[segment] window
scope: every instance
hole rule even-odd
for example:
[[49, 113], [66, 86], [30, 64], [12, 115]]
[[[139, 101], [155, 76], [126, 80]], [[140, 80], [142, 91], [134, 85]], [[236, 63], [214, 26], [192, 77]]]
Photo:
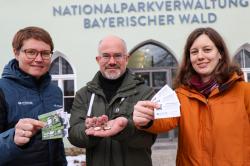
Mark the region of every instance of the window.
[[245, 79], [248, 81], [250, 81], [250, 44], [247, 43], [245, 44], [239, 48], [234, 57], [234, 61], [239, 64], [242, 69], [244, 73]]
[[170, 87], [172, 86], [173, 78], [175, 77], [177, 68], [178, 67], [178, 63], [176, 59], [172, 53], [163, 45], [158, 42], [151, 40], [150, 40], [141, 44], [131, 51], [128, 66], [135, 73], [141, 77], [145, 78], [145, 83], [150, 86], [157, 90], [158, 90], [167, 83]]
[[71, 66], [69, 62], [68, 62], [63, 54], [57, 51], [53, 54], [54, 59], [53, 57], [52, 63], [50, 68], [50, 72], [52, 76], [52, 82], [59, 86], [61, 89], [63, 93], [63, 102], [64, 110], [68, 112], [70, 112], [71, 107], [74, 99], [75, 91], [75, 86], [76, 88], [75, 81], [75, 75]]
[[170, 74], [171, 75], [170, 71], [172, 70], [161, 68], [160, 70], [159, 68], [155, 69], [151, 68], [152, 69], [133, 69], [132, 71], [138, 76], [144, 79], [146, 85], [147, 85], [154, 88], [156, 92], [157, 91], [159, 90], [166, 84], [171, 84], [171, 81], [169, 81], [171, 78]]
[[152, 41], [149, 41], [149, 43], [146, 43], [138, 47], [132, 51], [128, 66], [134, 68], [138, 68], [157, 67], [177, 67], [178, 65], [177, 61], [173, 55], [170, 51], [157, 43], [153, 43]]
[[[177, 71], [178, 63], [175, 57], [167, 47], [160, 43], [156, 41], [152, 40], [149, 40], [142, 43], [137, 46], [130, 52], [130, 56], [128, 66], [134, 73], [145, 80], [145, 84], [146, 84], [152, 87], [157, 91], [162, 88], [165, 84], [167, 84], [171, 87], [172, 87], [172, 83]], [[165, 134], [161, 134], [157, 137], [166, 137], [172, 139], [178, 135], [177, 130], [178, 129], [175, 129]]]

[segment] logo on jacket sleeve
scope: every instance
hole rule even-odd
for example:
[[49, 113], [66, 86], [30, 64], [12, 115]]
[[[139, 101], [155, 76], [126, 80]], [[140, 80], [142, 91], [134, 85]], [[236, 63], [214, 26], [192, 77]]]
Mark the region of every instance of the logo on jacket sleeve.
[[54, 104], [53, 107], [58, 108], [62, 108], [63, 106], [58, 104]]
[[33, 105], [33, 102], [31, 101], [18, 101], [18, 105]]

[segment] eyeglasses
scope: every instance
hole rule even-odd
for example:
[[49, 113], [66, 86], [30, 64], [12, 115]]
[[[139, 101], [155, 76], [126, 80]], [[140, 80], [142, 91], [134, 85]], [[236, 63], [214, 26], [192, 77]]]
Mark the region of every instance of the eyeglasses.
[[107, 62], [110, 61], [110, 60], [112, 56], [115, 61], [119, 61], [123, 60], [124, 56], [123, 54], [117, 53], [113, 55], [112, 55], [105, 53], [100, 56], [101, 57], [103, 61]]
[[35, 59], [38, 55], [39, 54], [40, 54], [43, 60], [47, 60], [50, 59], [53, 53], [52, 51], [48, 50], [39, 51], [35, 49], [25, 49], [20, 51], [24, 52], [27, 57], [27, 58], [31, 59]]

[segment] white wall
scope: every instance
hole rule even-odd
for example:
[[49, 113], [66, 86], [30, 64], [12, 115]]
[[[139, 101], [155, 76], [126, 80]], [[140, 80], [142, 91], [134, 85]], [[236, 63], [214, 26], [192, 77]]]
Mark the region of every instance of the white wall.
[[[13, 56], [11, 46], [12, 38], [16, 31], [27, 26], [39, 26], [44, 28], [50, 33], [54, 40], [55, 45], [55, 49], [65, 54], [76, 70], [77, 78], [77, 89], [83, 86], [87, 81], [91, 80], [94, 74], [98, 69], [95, 59], [97, 45], [100, 39], [108, 34], [115, 34], [125, 39], [129, 51], [136, 45], [145, 40], [152, 39], [156, 40], [162, 43], [172, 50], [174, 55], [180, 60], [185, 40], [187, 36], [194, 28], [204, 26], [210, 26], [218, 30], [225, 39], [232, 54], [244, 43], [250, 43], [250, 0], [215, 0], [215, 9], [211, 9], [214, 6], [210, 0], [183, 0], [186, 2], [198, 2], [198, 9], [178, 9], [178, 2], [184, 3], [180, 0], [174, 4], [174, 1], [162, 0], [154, 1], [146, 0], [142, 1], [132, 0], [121, 1], [113, 0], [106, 0], [104, 1], [98, 0], [20, 0], [0, 0], [0, 51], [1, 55], [0, 68], [1, 72], [3, 67]], [[113, 28], [109, 27], [84, 29], [83, 18], [94, 19], [116, 17], [128, 17], [153, 16], [155, 15], [170, 15], [174, 17], [174, 25], [157, 25]], [[139, 1], [149, 5], [154, 2], [168, 6], [163, 10], [158, 10], [155, 4], [147, 8], [155, 10], [148, 12], [134, 12], [131, 6], [130, 11], [126, 10], [122, 13], [112, 13], [92, 14], [88, 15], [82, 14], [73, 15], [73, 9], [69, 10], [70, 14], [66, 12], [65, 16], [53, 15], [53, 7], [57, 8], [60, 6], [69, 8], [73, 5], [80, 5], [82, 8], [89, 9], [87, 5], [100, 5], [107, 6], [107, 3], [112, 8], [121, 6], [121, 4], [125, 5], [138, 4]], [[216, 21], [212, 23], [193, 23], [182, 24], [177, 15], [190, 14], [194, 14], [198, 16], [202, 13], [206, 19], [208, 13], [212, 13], [216, 15]], [[218, 7], [219, 1], [223, 4], [232, 1], [237, 3], [238, 7], [229, 7], [227, 4], [225, 8]], [[200, 9], [201, 6], [209, 9]], [[245, 5], [247, 7], [241, 7]]]

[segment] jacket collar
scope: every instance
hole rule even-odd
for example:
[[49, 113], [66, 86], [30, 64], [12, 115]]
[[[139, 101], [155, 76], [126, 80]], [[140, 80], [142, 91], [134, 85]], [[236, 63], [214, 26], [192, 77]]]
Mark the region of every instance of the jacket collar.
[[[213, 89], [208, 98], [209, 98], [216, 95], [221, 93], [232, 87], [235, 83], [239, 81], [243, 81], [244, 79], [242, 75], [239, 75], [235, 72], [228, 81], [221, 85], [217, 88]], [[184, 95], [191, 98], [196, 98], [204, 102], [206, 102], [206, 98], [196, 90], [183, 85], [176, 89], [176, 92]]]
[[[135, 88], [137, 84], [143, 84], [144, 82], [144, 81], [138, 78], [133, 74], [132, 73], [128, 68], [124, 79], [120, 87], [118, 88], [116, 97], [125, 97], [129, 96], [133, 94], [136, 94], [137, 92], [136, 88]], [[99, 74], [101, 74], [100, 71], [99, 72], [98, 71], [92, 80], [93, 81], [88, 82], [87, 85], [88, 89], [93, 93], [95, 93], [104, 96], [102, 89], [99, 84]]]
[[38, 88], [43, 88], [47, 86], [51, 81], [51, 77], [49, 73], [48, 72], [45, 74], [38, 80], [34, 77], [22, 71], [18, 66], [18, 62], [16, 59], [12, 59], [4, 68], [2, 75], [2, 78], [6, 78], [14, 81], [17, 82], [17, 83], [29, 88], [32, 89], [36, 90]]

